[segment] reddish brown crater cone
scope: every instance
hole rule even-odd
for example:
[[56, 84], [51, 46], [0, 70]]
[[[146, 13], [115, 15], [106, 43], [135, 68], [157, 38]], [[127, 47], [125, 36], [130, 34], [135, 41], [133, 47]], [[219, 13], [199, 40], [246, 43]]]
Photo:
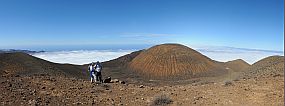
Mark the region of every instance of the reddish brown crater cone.
[[129, 65], [129, 68], [134, 71], [144, 75], [148, 77], [159, 78], [159, 77], [166, 78], [170, 76], [186, 76], [190, 77], [199, 76], [206, 76], [216, 74], [220, 74], [218, 73], [224, 72], [224, 69], [214, 61], [198, 52], [186, 46], [185, 46], [178, 44], [161, 44], [163, 45], [158, 45], [150, 48], [142, 52], [131, 61]]

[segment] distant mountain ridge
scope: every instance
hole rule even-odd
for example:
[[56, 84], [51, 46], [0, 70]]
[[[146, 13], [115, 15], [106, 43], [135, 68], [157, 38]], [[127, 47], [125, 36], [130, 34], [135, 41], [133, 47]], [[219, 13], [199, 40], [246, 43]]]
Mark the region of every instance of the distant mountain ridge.
[[27, 50], [13, 49], [0, 49], [0, 53], [14, 53], [18, 52], [30, 54], [39, 53], [44, 52], [46, 51], [35, 51]]

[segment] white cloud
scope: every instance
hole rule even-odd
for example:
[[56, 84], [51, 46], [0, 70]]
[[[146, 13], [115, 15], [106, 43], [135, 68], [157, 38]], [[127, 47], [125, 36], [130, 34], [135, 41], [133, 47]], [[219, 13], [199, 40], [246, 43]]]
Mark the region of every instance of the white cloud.
[[196, 50], [214, 60], [218, 61], [225, 62], [237, 59], [242, 59], [247, 62], [247, 63], [252, 64], [266, 57], [276, 55], [283, 55], [284, 53], [280, 51], [259, 50], [253, 49], [236, 48], [230, 47], [229, 47], [211, 46], [202, 46], [198, 47], [192, 47]]
[[116, 51], [106, 50], [81, 50], [79, 51], [63, 51], [49, 52], [45, 52], [33, 54], [33, 56], [47, 60], [52, 62], [59, 63], [66, 63], [82, 65], [82, 64], [86, 64], [97, 61], [102, 61], [100, 62], [111, 60], [124, 55], [130, 53], [135, 50], [120, 50]]
[[[65, 51], [49, 52], [45, 52], [33, 54], [35, 56], [52, 62], [61, 63], [65, 63], [76, 64], [80, 65], [85, 64], [96, 61], [106, 61], [111, 60], [130, 53], [136, 50], [120, 50], [116, 51], [106, 50], [81, 50], [79, 51]], [[258, 50], [252, 49], [248, 49], [236, 48], [228, 47], [208, 46], [200, 46], [196, 47], [190, 46], [192, 48], [196, 50], [214, 60], [225, 62], [237, 59], [242, 59], [251, 64], [260, 60], [266, 57], [274, 55], [283, 55], [283, 52], [275, 51]]]

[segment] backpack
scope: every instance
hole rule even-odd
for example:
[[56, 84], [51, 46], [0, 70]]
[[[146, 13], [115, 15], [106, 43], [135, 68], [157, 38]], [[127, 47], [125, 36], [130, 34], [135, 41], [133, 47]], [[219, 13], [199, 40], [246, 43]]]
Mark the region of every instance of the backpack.
[[99, 63], [95, 65], [95, 69], [97, 72], [101, 72], [102, 68], [101, 64]]

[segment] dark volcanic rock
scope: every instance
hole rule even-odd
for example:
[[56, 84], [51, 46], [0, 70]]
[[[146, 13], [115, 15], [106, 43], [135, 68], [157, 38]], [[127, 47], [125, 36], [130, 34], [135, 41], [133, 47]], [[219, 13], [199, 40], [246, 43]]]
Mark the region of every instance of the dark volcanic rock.
[[106, 80], [105, 78], [103, 82], [106, 83], [110, 83], [111, 81], [111, 77], [107, 77]]

